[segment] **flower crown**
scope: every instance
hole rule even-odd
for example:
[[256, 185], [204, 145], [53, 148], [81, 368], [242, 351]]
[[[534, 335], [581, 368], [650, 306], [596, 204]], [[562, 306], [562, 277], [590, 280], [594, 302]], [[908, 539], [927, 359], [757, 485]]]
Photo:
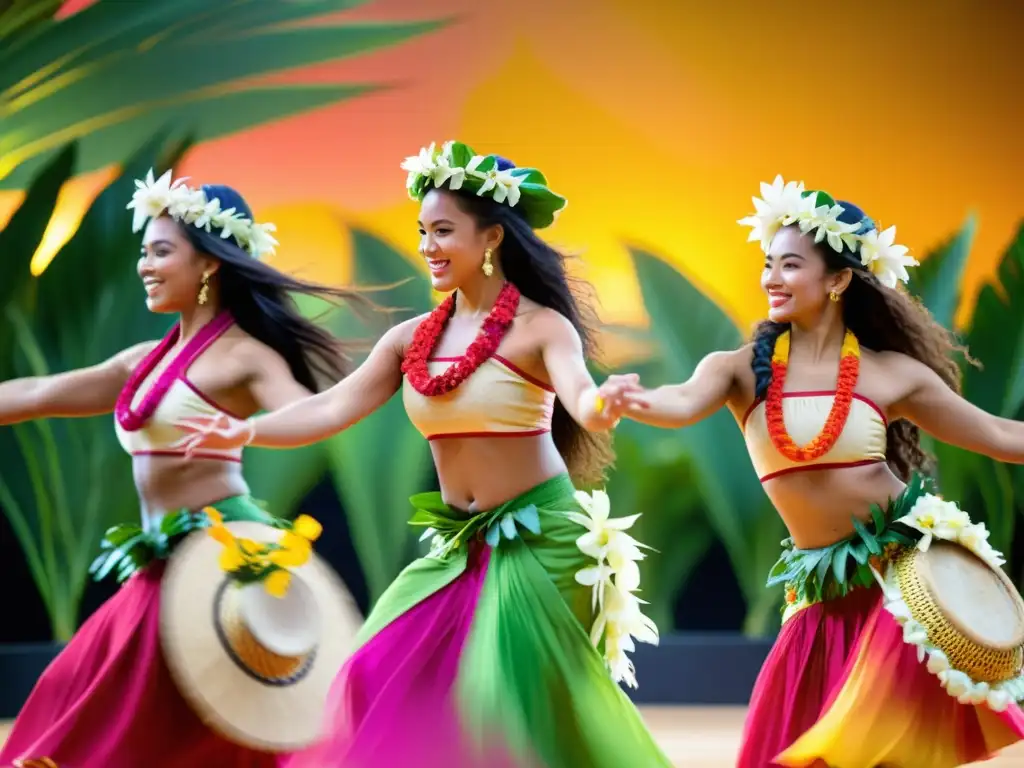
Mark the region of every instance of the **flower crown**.
[[494, 155], [478, 155], [466, 144], [456, 141], [448, 141], [439, 150], [433, 142], [429, 147], [421, 149], [418, 155], [407, 157], [400, 167], [408, 172], [406, 186], [411, 198], [420, 202], [431, 186], [439, 189], [445, 182], [450, 190], [466, 190], [480, 196], [490, 195], [496, 203], [506, 203], [513, 208], [520, 204], [524, 219], [536, 230], [551, 225], [559, 212], [566, 207], [568, 201], [548, 188], [546, 178], [540, 171], [530, 168], [519, 168]]
[[[752, 227], [747, 242], [759, 240], [763, 251], [768, 252], [772, 238], [783, 227], [797, 224], [803, 234], [814, 232], [815, 243], [825, 242], [841, 255], [846, 247], [856, 266], [868, 270], [889, 288], [895, 288], [899, 280], [905, 283], [910, 279], [906, 268], [920, 264], [915, 258], [907, 255], [908, 247], [894, 244], [896, 229], [894, 225], [880, 232], [867, 217], [856, 223], [843, 222], [839, 218], [846, 209], [824, 191], [805, 191], [803, 182], [787, 182], [779, 175], [772, 184], [761, 183], [762, 198], [752, 197], [756, 213], [739, 220], [740, 225]], [[870, 225], [867, 231], [861, 231], [866, 224]]]
[[239, 245], [257, 259], [274, 254], [278, 241], [270, 234], [277, 230], [273, 223], [257, 224], [231, 207], [222, 211], [220, 201], [217, 197], [208, 199], [203, 189], [190, 188], [184, 184], [185, 177], [172, 182], [172, 173], [168, 171], [155, 181], [152, 168], [144, 179], [135, 181], [136, 189], [127, 208], [134, 209], [132, 227], [134, 232], [139, 232], [150, 218], [157, 218], [165, 212], [176, 220], [209, 231], [219, 228], [222, 239], [233, 237]]

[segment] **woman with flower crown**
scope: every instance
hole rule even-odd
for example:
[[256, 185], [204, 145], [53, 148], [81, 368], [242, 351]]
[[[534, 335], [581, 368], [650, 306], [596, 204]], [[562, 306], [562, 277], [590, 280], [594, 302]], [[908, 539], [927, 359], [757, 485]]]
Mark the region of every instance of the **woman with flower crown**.
[[453, 142], [425, 149], [404, 163], [410, 196], [419, 202], [420, 249], [435, 288], [451, 294], [432, 312], [392, 328], [353, 375], [327, 392], [255, 420], [195, 419], [193, 450], [233, 450], [245, 444], [287, 449], [325, 439], [370, 414], [401, 388], [408, 416], [429, 441], [443, 491], [412, 497], [412, 521], [432, 543], [429, 554], [411, 564], [378, 601], [361, 632], [358, 648], [337, 677], [327, 718], [328, 732], [319, 746], [285, 760], [287, 766], [367, 768], [374, 766], [608, 768], [669, 765], [617, 682], [637, 685], [629, 656], [635, 641], [657, 643], [657, 629], [641, 611], [638, 589], [641, 546], [625, 532], [636, 518], [611, 518], [606, 494], [577, 492], [573, 482], [599, 483], [611, 458], [606, 432], [614, 425], [631, 380], [596, 387], [584, 361], [592, 346], [590, 309], [572, 289], [562, 255], [536, 236], [565, 205], [540, 172]]
[[[125, 585], [88, 619], [38, 681], [0, 752], [0, 766], [99, 768], [274, 765], [276, 758], [230, 742], [205, 726], [179, 693], [160, 651], [160, 595], [163, 560], [187, 533], [215, 521], [214, 532], [229, 538], [221, 521], [254, 521], [288, 529], [290, 525], [267, 514], [250, 500], [238, 450], [205, 450], [186, 457], [175, 422], [185, 417], [221, 413], [245, 416], [261, 410], [273, 410], [310, 396], [325, 381], [338, 381], [344, 373], [344, 346], [299, 313], [289, 293], [311, 294], [366, 310], [373, 306], [358, 294], [293, 280], [259, 260], [274, 251], [273, 224], [258, 224], [240, 194], [227, 186], [188, 187], [169, 173], [139, 182], [129, 207], [134, 209], [133, 231], [146, 227], [137, 267], [149, 311], [178, 315], [178, 321], [163, 340], [140, 343], [93, 367], [46, 377], [0, 382], [0, 425], [36, 419], [114, 413], [117, 438], [132, 460], [143, 523], [112, 528], [104, 542], [105, 554], [94, 566], [97, 579], [114, 573]], [[312, 541], [320, 526], [304, 517], [292, 537]], [[286, 589], [286, 568], [275, 568], [267, 589]]]
[[[919, 303], [897, 288], [915, 262], [895, 240], [895, 227], [881, 230], [856, 206], [779, 178], [754, 199], [756, 213], [742, 220], [765, 253], [761, 282], [769, 300], [769, 315], [744, 348], [707, 355], [685, 383], [625, 394], [627, 416], [658, 427], [682, 429], [727, 406], [738, 422], [764, 489], [791, 532], [768, 584], [786, 584], [783, 627], [755, 685], [738, 764], [740, 768], [827, 765], [845, 768], [953, 766], [979, 760], [1024, 736], [1024, 715], [1013, 700], [1021, 695], [1019, 646], [997, 653], [970, 641], [950, 644], [947, 636], [966, 637], [963, 627], [942, 618], [942, 595], [908, 587], [908, 576], [921, 577], [919, 563], [940, 556], [986, 578], [1015, 605], [998, 617], [1000, 634], [1024, 605], [999, 568], [1003, 560], [987, 541], [988, 532], [954, 504], [930, 493], [918, 432], [1008, 462], [1024, 463], [1024, 424], [987, 414], [960, 397], [956, 344]], [[997, 657], [1003, 667], [983, 678], [975, 671]]]

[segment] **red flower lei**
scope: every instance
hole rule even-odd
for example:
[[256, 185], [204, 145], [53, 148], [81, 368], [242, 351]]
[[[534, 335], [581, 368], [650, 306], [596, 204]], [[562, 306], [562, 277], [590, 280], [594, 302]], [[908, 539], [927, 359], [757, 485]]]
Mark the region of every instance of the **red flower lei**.
[[428, 362], [455, 308], [455, 294], [450, 295], [423, 320], [416, 329], [412, 341], [405, 354], [401, 369], [415, 390], [425, 396], [439, 396], [453, 391], [464, 381], [484, 362], [493, 356], [512, 323], [519, 304], [521, 293], [511, 282], [505, 282], [492, 309], [484, 321], [477, 337], [460, 358], [439, 375], [431, 377], [429, 373]]
[[832, 407], [821, 433], [805, 446], [797, 446], [786, 430], [783, 411], [783, 393], [788, 364], [790, 344], [789, 330], [785, 332], [777, 339], [772, 358], [772, 379], [766, 395], [766, 419], [769, 436], [775, 448], [784, 456], [793, 461], [805, 462], [816, 459], [828, 453], [840, 436], [848, 418], [859, 373], [859, 345], [855, 335], [847, 329], [844, 337], [835, 395]]

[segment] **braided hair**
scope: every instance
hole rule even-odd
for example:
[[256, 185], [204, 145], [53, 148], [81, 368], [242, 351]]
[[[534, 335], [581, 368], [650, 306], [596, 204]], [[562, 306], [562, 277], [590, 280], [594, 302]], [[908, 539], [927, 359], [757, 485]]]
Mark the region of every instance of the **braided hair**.
[[[825, 244], [816, 245], [829, 273], [835, 273], [848, 268], [853, 270], [853, 278], [843, 296], [842, 312], [844, 325], [856, 335], [861, 346], [877, 352], [892, 351], [912, 357], [932, 369], [950, 388], [959, 393], [961, 389], [961, 371], [953, 353], [966, 351], [949, 331], [937, 323], [925, 307], [914, 297], [884, 285], [862, 264], [856, 252], [844, 242], [840, 252]], [[921, 448], [919, 428], [904, 419], [888, 424], [886, 460], [893, 473], [906, 482], [914, 471], [931, 472], [934, 460]], [[790, 324], [763, 320], [753, 332], [751, 369], [755, 377], [755, 396], [759, 400], [763, 399], [772, 380], [771, 360], [777, 338], [790, 328]], [[844, 223], [860, 225], [856, 235], [875, 229], [875, 224], [859, 207], [844, 201], [837, 201], [844, 209], [838, 219]]]

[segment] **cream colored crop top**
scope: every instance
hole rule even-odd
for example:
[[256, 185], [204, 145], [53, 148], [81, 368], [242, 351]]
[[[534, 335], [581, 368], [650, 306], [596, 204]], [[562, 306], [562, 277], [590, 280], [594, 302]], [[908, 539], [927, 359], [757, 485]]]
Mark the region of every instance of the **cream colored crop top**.
[[[886, 461], [887, 421], [877, 404], [855, 393], [849, 415], [841, 435], [829, 451], [819, 458], [804, 462], [794, 461], [782, 455], [774, 446], [768, 432], [764, 400], [758, 401], [748, 410], [743, 423], [744, 439], [754, 467], [762, 483], [768, 480], [788, 473], [806, 470], [851, 467]], [[833, 403], [835, 393], [831, 391], [789, 392], [783, 395], [783, 414], [787, 431], [797, 445], [805, 445], [814, 439], [824, 427]]]
[[[115, 410], [115, 431], [121, 447], [132, 456], [185, 456], [184, 450], [173, 445], [187, 434], [174, 425], [181, 420], [199, 416], [227, 415], [232, 418], [239, 418], [217, 405], [187, 378], [188, 369], [198, 356], [234, 322], [226, 312], [204, 326], [174, 359], [165, 359], [177, 340], [178, 330], [177, 325], [152, 352], [141, 362], [126, 385]], [[242, 448], [228, 450], [205, 449], [191, 453], [193, 458], [241, 462]]]
[[[534, 378], [500, 356], [493, 356], [487, 360], [451, 393], [430, 397], [420, 394], [405, 380], [403, 388], [403, 401], [410, 421], [427, 439], [483, 437], [494, 436], [521, 437], [543, 434], [550, 431], [555, 399], [553, 388]], [[428, 362], [429, 373], [433, 376], [442, 372], [456, 360], [452, 358], [435, 358]]]
[[[122, 448], [133, 456], [147, 455], [184, 456], [184, 450], [171, 447], [186, 434], [173, 425], [179, 420], [199, 416], [216, 416], [222, 414], [230, 415], [204, 395], [184, 376], [176, 378], [146, 424], [136, 431], [127, 431], [115, 420], [115, 431]], [[241, 462], [242, 448], [226, 450], [203, 449], [192, 454], [193, 458], [215, 459]]]

